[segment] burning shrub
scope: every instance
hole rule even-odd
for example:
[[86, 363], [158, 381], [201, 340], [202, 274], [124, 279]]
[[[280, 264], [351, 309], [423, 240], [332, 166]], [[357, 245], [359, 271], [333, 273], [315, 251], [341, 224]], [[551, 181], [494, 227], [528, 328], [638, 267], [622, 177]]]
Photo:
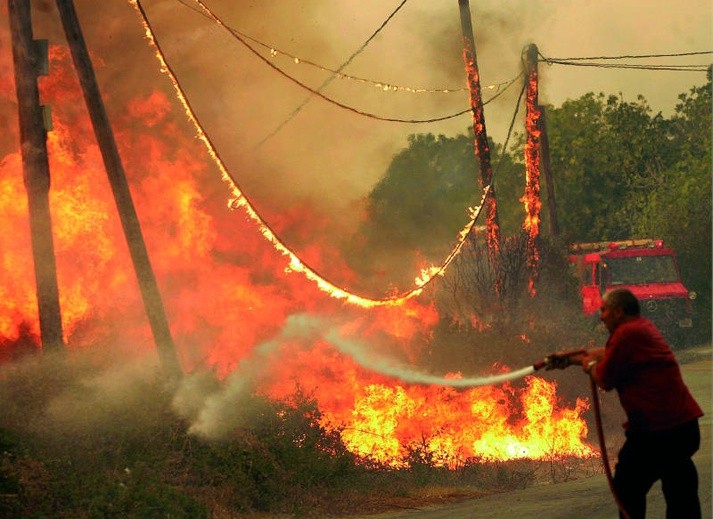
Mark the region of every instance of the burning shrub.
[[431, 357], [443, 370], [453, 369], [447, 364], [455, 362], [461, 367], [464, 360], [475, 369], [489, 368], [495, 363], [514, 366], [521, 365], [524, 360], [535, 360], [552, 351], [577, 347], [589, 342], [595, 332], [593, 322], [581, 316], [575, 278], [568, 274], [569, 270], [564, 253], [556, 244], [543, 242], [540, 247], [540, 264], [536, 295], [531, 295], [528, 289], [529, 273], [526, 258], [527, 235], [521, 235], [502, 239], [501, 248], [493, 258], [489, 257], [485, 244], [471, 239], [444, 278], [443, 286], [436, 295], [441, 319], [435, 331], [434, 340], [431, 346]]

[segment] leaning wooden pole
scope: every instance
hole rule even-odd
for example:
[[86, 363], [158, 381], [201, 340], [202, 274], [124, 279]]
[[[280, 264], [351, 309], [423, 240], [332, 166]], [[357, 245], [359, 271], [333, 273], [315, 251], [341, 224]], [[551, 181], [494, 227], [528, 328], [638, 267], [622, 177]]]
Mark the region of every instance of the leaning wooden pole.
[[109, 122], [80, 26], [72, 0], [56, 0], [61, 20], [98, 143], [111, 186], [136, 273], [142, 297], [161, 361], [166, 369], [173, 375], [180, 375], [181, 369], [153, 270], [149, 258], [112, 129]]
[[479, 160], [481, 181], [484, 187], [491, 186], [484, 202], [485, 206], [487, 244], [492, 264], [500, 248], [500, 236], [495, 191], [492, 181], [492, 171], [490, 159], [490, 151], [486, 129], [479, 76], [470, 10], [468, 0], [459, 0], [459, 5], [462, 33], [463, 55], [467, 76], [475, 137], [475, 152]]
[[44, 121], [43, 108], [40, 104], [37, 80], [40, 70], [39, 64], [42, 57], [38, 51], [38, 46], [32, 35], [30, 0], [8, 0], [8, 12], [11, 32], [16, 90], [17, 96], [24, 184], [27, 192], [31, 238], [36, 284], [41, 342], [43, 349], [64, 349], [63, 336], [49, 200], [50, 173], [46, 142], [47, 134]]

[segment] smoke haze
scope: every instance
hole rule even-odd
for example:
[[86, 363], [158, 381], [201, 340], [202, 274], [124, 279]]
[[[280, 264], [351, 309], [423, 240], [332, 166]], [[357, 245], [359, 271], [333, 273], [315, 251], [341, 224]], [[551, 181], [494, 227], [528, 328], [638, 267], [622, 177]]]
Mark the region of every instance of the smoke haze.
[[[300, 200], [318, 204], [336, 224], [354, 225], [354, 207], [383, 173], [393, 154], [405, 145], [407, 134], [422, 132], [452, 134], [465, 132], [471, 123], [469, 114], [436, 124], [396, 124], [367, 119], [314, 98], [280, 132], [256, 149], [310, 94], [268, 68], [226, 32], [196, 12], [197, 6], [190, 0], [146, 0], [143, 4], [167, 57], [218, 150], [262, 211], [278, 211]], [[683, 9], [674, 4], [658, 3], [654, 10], [645, 0], [622, 3], [612, 0], [590, 3], [548, 0], [527, 2], [511, 1], [470, 2], [483, 86], [512, 79], [521, 71], [520, 54], [525, 46], [534, 42], [545, 56], [556, 57], [707, 51], [711, 42], [711, 10], [709, 1], [693, 0]], [[217, 0], [206, 3], [228, 25], [275, 48], [335, 69], [357, 49], [399, 4], [380, 1], [236, 2]], [[408, 2], [344, 72], [397, 85], [417, 87], [461, 88], [466, 85], [460, 49], [460, 22], [457, 2]], [[120, 106], [125, 99], [158, 88], [170, 93], [167, 81], [157, 70], [157, 63], [142, 36], [139, 18], [127, 1], [96, 2], [75, 2], [93, 56], [107, 65], [99, 71], [102, 89], [110, 104]], [[590, 91], [622, 94], [630, 100], [643, 93], [655, 111], [671, 112], [679, 94], [704, 81], [702, 73], [649, 72], [542, 66], [541, 102], [557, 104]], [[444, 94], [386, 93], [372, 86], [347, 80], [334, 80], [323, 94], [369, 113], [411, 119], [448, 115], [468, 108], [468, 92]], [[503, 143], [519, 88], [515, 87], [485, 108], [489, 137]], [[287, 73], [316, 88], [330, 75], [279, 55], [272, 60]], [[38, 4], [37, 36], [60, 42], [64, 39], [50, 1]]]

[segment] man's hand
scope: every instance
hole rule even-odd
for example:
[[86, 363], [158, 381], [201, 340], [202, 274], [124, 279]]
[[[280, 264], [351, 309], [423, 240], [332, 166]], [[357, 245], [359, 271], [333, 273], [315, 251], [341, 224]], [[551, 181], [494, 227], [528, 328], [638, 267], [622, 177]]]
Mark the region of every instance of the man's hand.
[[581, 356], [579, 362], [581, 363], [582, 369], [585, 373], [590, 374], [597, 362], [601, 361], [604, 355], [604, 348], [595, 348], [587, 351]]
[[574, 351], [558, 352], [548, 355], [545, 360], [545, 370], [559, 369], [563, 369], [576, 364], [581, 364], [581, 359], [587, 353], [583, 350], [576, 350]]

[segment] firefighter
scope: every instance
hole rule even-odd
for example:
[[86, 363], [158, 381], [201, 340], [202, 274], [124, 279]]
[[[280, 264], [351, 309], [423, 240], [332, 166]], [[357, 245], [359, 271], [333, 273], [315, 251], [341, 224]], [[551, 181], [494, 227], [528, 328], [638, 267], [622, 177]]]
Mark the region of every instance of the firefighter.
[[605, 347], [588, 350], [569, 362], [579, 362], [585, 372], [591, 375], [598, 386], [607, 391], [616, 389], [628, 421], [624, 424], [626, 440], [619, 453], [614, 476], [614, 488], [620, 503], [631, 519], [645, 518], [646, 495], [656, 481], [661, 480], [663, 493], [666, 501], [666, 517], [680, 519], [701, 518], [701, 510], [698, 495], [698, 475], [692, 457], [700, 445], [699, 419], [704, 413], [683, 381], [679, 365], [671, 349], [653, 323], [641, 316], [639, 302], [630, 290], [614, 288], [603, 296], [599, 317], [610, 333]]

